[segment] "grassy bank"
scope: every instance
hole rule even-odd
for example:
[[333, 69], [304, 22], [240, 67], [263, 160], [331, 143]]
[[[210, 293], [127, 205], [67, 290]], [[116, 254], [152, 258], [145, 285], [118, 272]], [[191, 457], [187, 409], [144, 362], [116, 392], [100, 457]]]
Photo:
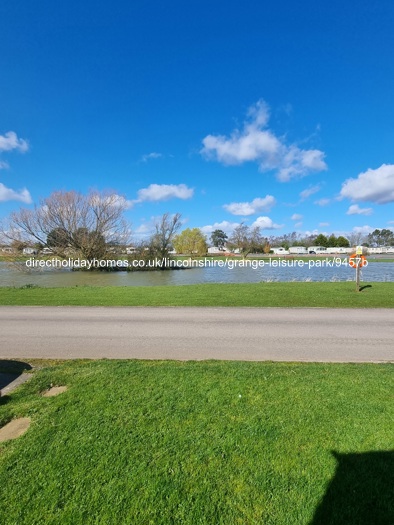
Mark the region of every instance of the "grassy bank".
[[[7, 398], [0, 398], [0, 426], [16, 416], [30, 417], [33, 423], [25, 435], [16, 440], [0, 444], [0, 523], [5, 524], [142, 524], [262, 524], [267, 525], [325, 523], [348, 525], [363, 523], [389, 523], [394, 511], [393, 484], [393, 443], [392, 426], [394, 407], [392, 401], [393, 365], [290, 364], [272, 363], [106, 361], [54, 363], [33, 374], [33, 378]], [[40, 394], [52, 385], [68, 385], [68, 391], [54, 398], [44, 398]]]
[[80, 287], [58, 288], [0, 288], [0, 305], [45, 305], [52, 306], [69, 305], [102, 306], [232, 306], [255, 307], [352, 307], [362, 308], [367, 307], [394, 307], [394, 282], [363, 283], [361, 292], [356, 294], [354, 282], [319, 283], [315, 282], [299, 283], [290, 282], [286, 283], [201, 284], [197, 285], [140, 287]]

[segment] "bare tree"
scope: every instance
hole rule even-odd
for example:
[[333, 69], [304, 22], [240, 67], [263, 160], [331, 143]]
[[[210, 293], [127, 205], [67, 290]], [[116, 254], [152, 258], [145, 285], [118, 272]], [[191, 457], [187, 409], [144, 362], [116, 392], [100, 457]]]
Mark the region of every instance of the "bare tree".
[[47, 198], [41, 200], [40, 204], [33, 209], [22, 208], [18, 211], [11, 213], [6, 225], [2, 227], [3, 236], [10, 241], [16, 241], [31, 244], [38, 243], [62, 257], [71, 254], [81, 256], [87, 259], [98, 258], [105, 256], [108, 244], [118, 243], [127, 244], [129, 228], [123, 216], [127, 206], [127, 201], [116, 193], [95, 191], [85, 195], [75, 191], [64, 192], [56, 191]]
[[355, 246], [360, 245], [365, 242], [367, 237], [366, 236], [364, 233], [360, 232], [351, 232], [348, 236], [348, 238], [350, 246]]
[[259, 227], [251, 228], [244, 223], [240, 223], [234, 230], [229, 240], [228, 245], [233, 249], [238, 249], [243, 258], [246, 258], [248, 254], [253, 252], [262, 250], [263, 240], [261, 236], [261, 232]]
[[165, 212], [155, 225], [155, 232], [151, 238], [150, 243], [150, 247], [156, 256], [164, 259], [167, 258], [172, 247], [172, 243], [173, 239], [181, 225], [181, 214], [177, 213], [173, 215]]

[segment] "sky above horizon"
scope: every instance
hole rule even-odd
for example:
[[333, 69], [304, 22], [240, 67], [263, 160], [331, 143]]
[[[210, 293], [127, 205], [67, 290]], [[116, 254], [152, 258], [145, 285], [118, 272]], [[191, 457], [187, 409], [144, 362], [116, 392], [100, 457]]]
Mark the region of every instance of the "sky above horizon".
[[0, 5], [0, 220], [21, 206], [31, 208], [55, 190], [114, 190], [128, 202], [127, 216], [135, 239], [151, 234], [155, 219], [165, 213], [181, 213], [185, 227], [200, 227], [208, 236], [214, 228], [230, 233], [239, 222], [261, 227], [264, 236], [290, 234], [370, 232], [376, 228], [394, 229], [394, 6], [393, 0], [297, 2], [288, 0], [239, 2], [175, 1], [116, 2], [92, 0], [63, 2], [16, 0]]

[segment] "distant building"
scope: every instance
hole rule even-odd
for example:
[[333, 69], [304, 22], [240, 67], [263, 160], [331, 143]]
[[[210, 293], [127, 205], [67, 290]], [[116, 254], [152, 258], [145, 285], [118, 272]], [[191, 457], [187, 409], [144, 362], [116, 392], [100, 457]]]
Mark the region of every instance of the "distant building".
[[322, 246], [311, 246], [307, 249], [309, 254], [326, 254], [327, 252], [327, 248]]
[[307, 254], [308, 252], [305, 246], [294, 246], [289, 248], [289, 253], [292, 254], [300, 254], [298, 255]]
[[353, 253], [354, 249], [353, 248], [345, 247], [328, 247], [326, 250], [327, 254], [349, 254]]
[[276, 255], [289, 255], [290, 252], [284, 248], [282, 247], [274, 247], [270, 250]]
[[37, 250], [35, 248], [31, 247], [27, 247], [23, 249], [23, 254], [26, 255], [35, 255], [37, 254]]
[[225, 253], [225, 249], [222, 249], [218, 247], [216, 247], [212, 246], [214, 247], [209, 247], [207, 251], [208, 254], [213, 254], [211, 255], [217, 254], [221, 254]]

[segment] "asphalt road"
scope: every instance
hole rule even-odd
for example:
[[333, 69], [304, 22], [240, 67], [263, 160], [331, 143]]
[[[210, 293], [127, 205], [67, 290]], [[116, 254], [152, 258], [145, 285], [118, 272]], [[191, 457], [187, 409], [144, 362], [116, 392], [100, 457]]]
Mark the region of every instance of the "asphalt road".
[[394, 311], [389, 309], [266, 308], [210, 308], [184, 307], [180, 308], [122, 307], [10, 307], [2, 306], [0, 310], [0, 358], [126, 358], [199, 360], [203, 359], [299, 361], [370, 362], [394, 361]]

